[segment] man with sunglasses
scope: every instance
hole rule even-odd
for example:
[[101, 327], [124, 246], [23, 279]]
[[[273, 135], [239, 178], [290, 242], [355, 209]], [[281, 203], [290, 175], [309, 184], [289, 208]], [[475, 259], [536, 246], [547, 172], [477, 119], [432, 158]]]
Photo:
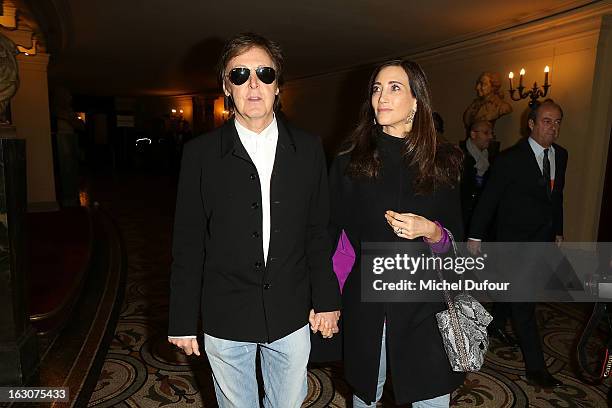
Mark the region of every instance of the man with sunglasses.
[[198, 315], [201, 310], [205, 349], [212, 369], [216, 395], [220, 407], [259, 407], [258, 388], [256, 377], [256, 356], [259, 351], [265, 394], [263, 402], [266, 407], [300, 407], [307, 393], [306, 368], [310, 350], [309, 321], [313, 332], [320, 331], [325, 338], [336, 334], [340, 306], [339, 287], [331, 266], [331, 243], [327, 234], [329, 204], [325, 157], [319, 140], [276, 117], [274, 113], [279, 91], [278, 83], [282, 68], [282, 53], [277, 44], [256, 34], [239, 34], [226, 43], [219, 65], [219, 76], [225, 95], [234, 111], [234, 117], [219, 129], [195, 139], [185, 146], [178, 188], [174, 230], [169, 323], [169, 341], [191, 355], [200, 355], [196, 335], [198, 331]]

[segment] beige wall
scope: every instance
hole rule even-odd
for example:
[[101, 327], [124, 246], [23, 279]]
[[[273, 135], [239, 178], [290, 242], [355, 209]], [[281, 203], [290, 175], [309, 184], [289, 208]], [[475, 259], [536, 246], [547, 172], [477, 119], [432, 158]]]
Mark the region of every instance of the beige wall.
[[11, 104], [13, 122], [16, 127], [17, 137], [26, 139], [27, 179], [28, 207], [32, 209], [53, 209], [57, 208], [55, 189], [51, 134], [47, 77], [48, 54], [40, 53], [31, 56], [17, 55], [19, 70], [20, 86]]
[[[612, 7], [605, 4], [535, 23], [409, 56], [422, 65], [430, 81], [435, 110], [439, 111], [445, 121], [445, 136], [454, 143], [464, 138], [462, 119], [463, 111], [475, 96], [474, 83], [482, 71], [501, 72], [503, 89], [508, 90], [507, 77], [508, 71], [518, 72], [522, 66], [527, 70], [525, 84], [542, 83], [544, 65], [551, 67], [549, 95], [564, 107], [565, 115], [559, 143], [570, 151], [565, 193], [565, 236], [570, 241], [591, 241], [596, 237], [607, 148], [610, 132], [611, 60], [609, 22], [601, 17], [607, 13], [612, 14]], [[321, 135], [329, 152], [335, 148], [354, 126], [364, 94], [371, 66], [287, 83], [282, 94], [283, 109], [290, 118], [303, 127]], [[513, 102], [506, 96], [515, 110], [512, 114], [499, 120], [496, 126], [497, 137], [505, 148], [518, 140], [522, 114], [527, 106], [527, 100]]]
[[351, 71], [322, 75], [310, 79], [287, 82], [281, 91], [282, 110], [294, 123], [321, 136], [328, 154], [333, 152], [354, 127], [358, 117], [358, 113], [365, 94], [365, 90], [371, 70], [369, 67]]
[[[592, 135], [590, 142], [585, 148], [585, 154], [586, 160], [591, 160], [596, 163], [611, 163], [611, 158], [607, 157], [612, 135], [612, 14], [603, 17], [598, 45], [597, 58], [595, 65], [589, 116], [587, 128], [587, 135]], [[587, 213], [593, 209], [602, 209], [601, 213], [609, 214], [612, 209], [612, 203], [602, 203], [603, 190], [599, 186], [604, 183], [606, 171], [605, 166], [587, 166], [583, 168], [583, 179], [585, 191], [593, 191], [597, 194], [590, 194], [584, 197], [582, 211]], [[582, 227], [586, 233], [590, 231], [597, 231], [599, 222], [595, 216], [589, 224], [585, 216], [585, 222]], [[607, 185], [608, 190], [612, 186]]]
[[[506, 78], [509, 71], [517, 72], [524, 66], [526, 70], [526, 85], [543, 82], [543, 69], [546, 64], [551, 67], [550, 79], [552, 86], [547, 94], [563, 107], [565, 116], [558, 143], [565, 147], [569, 153], [564, 205], [566, 239], [574, 241], [590, 241], [596, 238], [599, 215], [599, 205], [595, 199], [603, 189], [603, 178], [599, 176], [605, 171], [605, 156], [593, 154], [592, 147], [609, 138], [609, 131], [594, 133], [589, 131], [589, 124], [597, 107], [592, 105], [593, 86], [610, 87], [610, 82], [594, 85], [594, 78], [602, 20], [598, 15], [581, 21], [569, 22], [560, 26], [540, 31], [536, 29], [509, 39], [510, 44], [498, 41], [481, 44], [487, 50], [460, 50], [444, 57], [426, 56], [421, 61], [430, 78], [435, 107], [440, 112], [447, 122], [445, 135], [452, 141], [457, 141], [464, 137], [462, 119], [463, 110], [474, 96], [473, 85], [480, 72], [489, 70], [502, 73], [502, 77]], [[511, 103], [515, 112], [497, 121], [495, 132], [504, 149], [520, 139], [520, 131], [527, 106], [527, 99]], [[504, 89], [508, 89], [507, 79], [502, 82]]]

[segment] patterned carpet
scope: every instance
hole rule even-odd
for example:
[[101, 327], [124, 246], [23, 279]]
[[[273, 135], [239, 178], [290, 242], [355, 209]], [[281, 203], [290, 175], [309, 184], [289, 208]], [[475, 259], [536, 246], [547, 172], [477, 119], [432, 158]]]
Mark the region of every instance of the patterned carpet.
[[[121, 229], [128, 256], [127, 286], [120, 318], [97, 384], [88, 405], [92, 407], [156, 407], [167, 406], [216, 407], [208, 365], [205, 358], [188, 358], [170, 347], [166, 340], [171, 227], [175, 194], [174, 189], [175, 180], [171, 177], [149, 178], [135, 175], [96, 180], [92, 188], [91, 199], [99, 201], [103, 208], [115, 217]], [[521, 408], [526, 407], [566, 407], [599, 408], [608, 406], [607, 399], [610, 384], [588, 385], [576, 379], [572, 356], [577, 336], [580, 332], [588, 310], [587, 305], [540, 305], [537, 312], [549, 371], [567, 384], [553, 391], [528, 385], [523, 376], [522, 356], [518, 349], [502, 345], [493, 339], [485, 367], [478, 374], [470, 374], [464, 384], [453, 394], [452, 405], [459, 407]], [[340, 363], [310, 368], [308, 377], [309, 391], [304, 407], [346, 407], [350, 394], [349, 386], [343, 381], [342, 368]], [[386, 388], [382, 406], [394, 407], [391, 389]]]

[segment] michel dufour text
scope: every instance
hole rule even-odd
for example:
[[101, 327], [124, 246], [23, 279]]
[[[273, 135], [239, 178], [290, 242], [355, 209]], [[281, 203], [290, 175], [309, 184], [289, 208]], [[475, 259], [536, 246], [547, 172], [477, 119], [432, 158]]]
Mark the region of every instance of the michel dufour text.
[[[405, 272], [412, 276], [418, 271], [453, 271], [460, 276], [467, 271], [482, 271], [485, 267], [485, 257], [434, 257], [422, 255], [418, 257], [409, 256], [405, 254], [397, 254], [393, 257], [373, 257], [372, 272], [376, 275], [381, 275], [385, 272], [392, 271]], [[382, 279], [374, 279], [372, 288], [376, 291], [440, 291], [444, 290], [451, 291], [471, 290], [482, 291], [489, 291], [493, 290], [504, 291], [508, 290], [510, 283], [504, 282], [477, 281], [468, 279], [451, 282], [445, 280], [429, 279], [421, 279], [416, 281], [404, 278], [394, 282], [386, 282]]]

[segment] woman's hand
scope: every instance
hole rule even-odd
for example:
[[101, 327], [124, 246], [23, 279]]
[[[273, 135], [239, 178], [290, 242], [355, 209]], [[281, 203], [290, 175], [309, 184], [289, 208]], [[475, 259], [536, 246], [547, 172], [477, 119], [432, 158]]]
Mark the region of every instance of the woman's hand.
[[414, 239], [422, 236], [431, 242], [438, 242], [442, 237], [442, 231], [435, 223], [421, 216], [410, 213], [399, 213], [389, 210], [385, 214], [385, 218], [397, 236], [407, 239]]

